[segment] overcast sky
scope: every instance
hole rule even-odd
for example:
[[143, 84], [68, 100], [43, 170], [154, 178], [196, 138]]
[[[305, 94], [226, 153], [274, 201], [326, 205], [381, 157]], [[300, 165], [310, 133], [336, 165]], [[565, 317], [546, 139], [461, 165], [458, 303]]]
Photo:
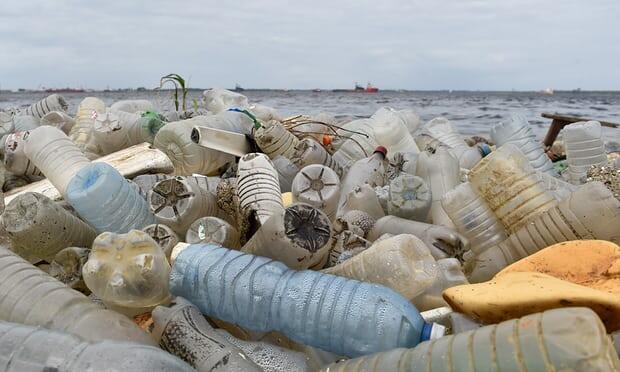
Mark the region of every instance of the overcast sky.
[[269, 1], [257, 0], [241, 2], [228, 1], [124, 0], [0, 0], [0, 88], [5, 89], [70, 86], [87, 88], [156, 87], [160, 76], [174, 72], [188, 78], [191, 87], [233, 86], [238, 83], [245, 87], [296, 88], [349, 88], [356, 80], [364, 85], [368, 81], [384, 89], [439, 89], [538, 90], [550, 87], [557, 89], [620, 89], [620, 0], [355, 0]]

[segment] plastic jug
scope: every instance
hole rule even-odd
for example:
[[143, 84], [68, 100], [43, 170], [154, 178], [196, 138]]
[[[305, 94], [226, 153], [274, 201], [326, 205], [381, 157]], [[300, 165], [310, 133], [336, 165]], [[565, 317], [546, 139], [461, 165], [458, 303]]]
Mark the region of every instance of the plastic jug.
[[150, 111], [155, 111], [155, 107], [151, 101], [147, 100], [137, 99], [131, 100], [120, 100], [112, 104], [109, 108], [113, 111], [121, 111], [129, 113], [134, 113]]
[[516, 114], [512, 114], [508, 121], [500, 123], [492, 128], [490, 132], [491, 138], [497, 147], [510, 143], [522, 151], [532, 167], [537, 171], [548, 173], [553, 176], [557, 175], [552, 163], [546, 154], [542, 145], [536, 138], [527, 120], [522, 115]]
[[270, 121], [254, 129], [254, 138], [260, 149], [272, 159], [279, 155], [291, 159], [295, 152], [295, 148], [299, 143], [299, 139], [285, 128], [282, 124], [276, 121]]
[[199, 218], [191, 224], [185, 236], [185, 242], [191, 244], [199, 243], [217, 245], [234, 249], [241, 249], [239, 232], [233, 226], [223, 219], [211, 216]]
[[172, 354], [181, 358], [196, 368], [198, 372], [208, 372], [221, 368], [231, 371], [262, 371], [244, 353], [219, 334], [215, 330], [205, 319], [198, 309], [185, 299], [177, 296], [170, 307], [159, 306], [154, 309], [152, 314], [154, 323], [153, 336], [158, 340], [161, 347]]
[[80, 246], [89, 247], [97, 235], [95, 230], [78, 218], [42, 194], [27, 192], [17, 196], [8, 203], [2, 217], [2, 223], [9, 237], [13, 243], [13, 250], [28, 261], [35, 263], [41, 260], [51, 262], [58, 251], [70, 246]]
[[66, 199], [81, 217], [99, 232], [112, 232], [123, 233], [133, 229], [139, 229], [156, 222], [155, 217], [149, 209], [147, 203], [116, 169], [107, 163], [97, 162], [88, 164], [76, 173], [69, 182], [66, 193]]
[[30, 135], [29, 130], [24, 132], [18, 132], [7, 135], [4, 144], [4, 163], [5, 169], [16, 175], [20, 175], [42, 177], [43, 175], [41, 171], [31, 161], [24, 152], [25, 143], [24, 138]]
[[307, 204], [296, 203], [271, 216], [256, 232], [242, 248], [243, 252], [270, 258], [280, 261], [294, 269], [304, 269], [316, 266], [323, 266], [327, 258], [332, 233], [330, 220], [323, 212]]
[[458, 185], [457, 187], [445, 194], [441, 201], [443, 207], [455, 225], [458, 232], [459, 232], [468, 238], [473, 253], [478, 254], [491, 247], [505, 240], [507, 237], [504, 227], [486, 203], [474, 190], [469, 182]]
[[42, 126], [34, 130], [24, 137], [24, 153], [30, 160], [48, 179], [61, 194], [66, 197], [66, 192], [68, 185], [71, 180], [81, 169], [90, 164], [90, 161], [84, 155], [80, 149], [73, 143], [71, 139], [60, 130], [56, 128], [48, 126]]
[[68, 247], [59, 251], [55, 256], [52, 262], [50, 263], [49, 274], [53, 277], [71, 288], [86, 294], [90, 294], [90, 290], [86, 286], [83, 280], [82, 273], [82, 267], [87, 260], [90, 252], [90, 248], [72, 247]]
[[340, 164], [336, 162], [323, 146], [312, 138], [304, 138], [299, 141], [295, 148], [295, 154], [290, 158], [300, 169], [313, 164], [318, 164], [326, 166], [332, 169], [340, 178], [344, 172]]
[[340, 181], [337, 174], [332, 169], [320, 164], [313, 164], [305, 167], [293, 178], [292, 189], [293, 202], [299, 202], [306, 203], [324, 212], [330, 220], [334, 219], [336, 214], [340, 192]]
[[101, 150], [92, 139], [92, 129], [98, 114], [105, 111], [105, 103], [99, 99], [94, 97], [87, 97], [79, 103], [75, 119], [75, 124], [68, 135], [75, 144], [84, 154], [88, 159], [92, 160], [100, 156]]
[[358, 187], [364, 184], [368, 184], [372, 188], [385, 185], [384, 184], [387, 149], [379, 145], [370, 157], [356, 161], [350, 168], [341, 181], [341, 185], [340, 198], [338, 206], [338, 215], [342, 215], [344, 212], [339, 210], [344, 206], [349, 193]]
[[450, 228], [455, 228], [454, 224], [447, 215], [441, 204], [441, 200], [446, 193], [456, 187], [460, 183], [459, 170], [459, 160], [452, 155], [445, 147], [438, 147], [433, 154], [425, 150], [419, 154], [417, 169], [417, 175], [425, 180], [431, 190], [432, 202], [430, 209], [430, 219], [433, 224], [444, 226]]
[[428, 215], [432, 202], [432, 198], [431, 191], [426, 181], [420, 177], [405, 173], [402, 173], [390, 181], [388, 194], [387, 209], [388, 214], [418, 221], [425, 221]]
[[8, 250], [0, 247], [0, 319], [7, 321], [36, 326], [40, 326], [73, 334], [87, 341], [98, 341], [108, 339], [123, 341], [132, 341], [146, 344], [155, 345], [154, 341], [125, 316], [109, 310], [105, 310], [82, 294], [69, 288], [49, 275]]
[[515, 231], [529, 221], [557, 204], [557, 200], [553, 196], [544, 186], [540, 178], [536, 176], [535, 171], [523, 154], [515, 145], [509, 143], [502, 146], [481, 161], [469, 174], [469, 180], [477, 192], [481, 196], [503, 224], [508, 233]]
[[594, 312], [586, 308], [568, 308], [551, 310], [515, 319], [423, 343], [412, 349], [398, 349], [387, 352], [375, 354], [330, 365], [322, 370], [331, 372], [360, 371], [459, 371], [463, 370], [492, 371], [612, 371], [620, 369], [620, 361], [600, 320]]
[[246, 108], [249, 104], [247, 99], [244, 95], [221, 88], [213, 88], [203, 91], [202, 96], [207, 110], [215, 114], [222, 112], [230, 108]]
[[563, 135], [567, 161], [568, 165], [568, 171], [570, 182], [576, 185], [583, 183], [587, 172], [590, 166], [599, 166], [607, 164], [607, 158], [602, 137], [602, 129], [600, 123], [596, 121], [590, 121], [586, 122], [579, 122], [568, 125], [563, 128]]
[[169, 227], [163, 224], [152, 224], [145, 227], [141, 229], [150, 236], [160, 247], [164, 253], [167, 259], [170, 260], [171, 253], [174, 246], [180, 242], [178, 235]]
[[129, 315], [134, 315], [146, 312], [152, 308], [169, 300], [168, 281], [170, 266], [162, 250], [153, 239], [143, 231], [132, 230], [126, 234], [104, 233], [98, 236], [93, 243], [88, 259], [83, 268], [83, 277], [88, 288], [110, 308]]
[[75, 124], [75, 119], [66, 113], [62, 111], [51, 111], [42, 117], [40, 121], [40, 125], [47, 125], [56, 127], [62, 130], [65, 134], [69, 134], [71, 129]]
[[461, 136], [448, 119], [441, 117], [437, 117], [426, 123], [425, 128], [431, 135], [449, 147], [452, 153], [458, 160], [461, 168], [470, 169], [474, 167], [483, 157], [480, 151], [475, 147], [468, 146]]
[[424, 323], [417, 310], [401, 296], [386, 287], [356, 281], [313, 271], [295, 271], [276, 261], [214, 246], [193, 245], [180, 252], [175, 261], [170, 279], [170, 289], [176, 295], [183, 296], [196, 305], [204, 314], [236, 324], [253, 331], [263, 332], [275, 330], [296, 341], [341, 355], [356, 356], [378, 351], [389, 350], [396, 347], [413, 346], [429, 337], [433, 327]]
[[68, 109], [68, 105], [65, 99], [60, 95], [56, 94], [52, 94], [39, 101], [34, 103], [24, 110], [24, 113], [27, 115], [33, 116], [39, 119], [43, 117], [47, 114], [53, 111], [57, 111], [66, 112]]
[[620, 201], [614, 197], [610, 190], [601, 182], [590, 182], [581, 186], [566, 199], [553, 208], [540, 215], [510, 235], [508, 239], [470, 259], [465, 268], [471, 282], [478, 282], [487, 280], [506, 266], [553, 244], [569, 240], [588, 239], [608, 240], [620, 245]]

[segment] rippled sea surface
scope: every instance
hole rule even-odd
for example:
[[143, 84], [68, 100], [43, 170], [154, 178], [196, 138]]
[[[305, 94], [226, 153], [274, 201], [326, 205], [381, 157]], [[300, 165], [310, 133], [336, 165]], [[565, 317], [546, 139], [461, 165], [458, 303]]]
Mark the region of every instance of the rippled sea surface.
[[[543, 112], [559, 113], [620, 123], [620, 92], [557, 92], [553, 95], [547, 95], [531, 92], [456, 92], [440, 91], [436, 92], [424, 91], [384, 91], [376, 94], [302, 91], [244, 91], [250, 101], [274, 107], [286, 116], [297, 114], [313, 114], [321, 112], [328, 112], [339, 118], [363, 117], [368, 116], [382, 106], [390, 106], [396, 108], [414, 108], [425, 121], [438, 116], [444, 116], [452, 120], [462, 134], [469, 135], [477, 134], [488, 135], [490, 127], [508, 117], [513, 112], [521, 113], [527, 117], [539, 137], [543, 137], [551, 120], [540, 117]], [[149, 99], [161, 110], [174, 108], [169, 91], [157, 92], [152, 91], [138, 92], [121, 92], [63, 93], [70, 105], [70, 112], [75, 112], [78, 104], [85, 96], [97, 96], [109, 104], [121, 99]], [[25, 106], [44, 97], [46, 93], [4, 93], [0, 94], [0, 109], [18, 106]], [[605, 129], [605, 136], [617, 141], [620, 137], [620, 129]], [[194, 99], [200, 100], [201, 91], [191, 90], [187, 101], [189, 107]]]

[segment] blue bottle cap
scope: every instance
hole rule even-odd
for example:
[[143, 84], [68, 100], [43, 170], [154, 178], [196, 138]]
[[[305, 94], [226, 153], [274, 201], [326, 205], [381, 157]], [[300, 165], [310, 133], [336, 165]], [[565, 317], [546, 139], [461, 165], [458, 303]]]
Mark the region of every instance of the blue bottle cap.
[[482, 143], [478, 145], [481, 153], [483, 157], [485, 157], [491, 153], [492, 151], [489, 145], [484, 143]]
[[441, 338], [445, 335], [446, 328], [438, 323], [425, 323], [423, 327], [421, 335], [420, 342]]

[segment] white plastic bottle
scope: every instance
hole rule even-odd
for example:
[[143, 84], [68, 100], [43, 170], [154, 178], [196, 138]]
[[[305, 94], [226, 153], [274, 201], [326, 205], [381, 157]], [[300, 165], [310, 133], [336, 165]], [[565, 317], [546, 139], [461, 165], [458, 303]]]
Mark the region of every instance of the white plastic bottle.
[[80, 104], [78, 107], [75, 119], [75, 124], [71, 129], [69, 136], [74, 143], [82, 150], [87, 158], [92, 160], [100, 156], [101, 151], [93, 140], [92, 137], [92, 129], [98, 114], [105, 111], [105, 103], [99, 99], [94, 97], [86, 97]]
[[215, 114], [222, 112], [230, 108], [246, 108], [249, 104], [247, 99], [244, 95], [221, 88], [213, 88], [204, 91], [202, 94], [207, 110]]
[[170, 256], [173, 248], [178, 244], [180, 240], [178, 236], [171, 228], [166, 225], [162, 224], [151, 224], [141, 229], [150, 236], [160, 247], [166, 256], [167, 259], [170, 260]]
[[4, 143], [4, 163], [5, 169], [16, 175], [20, 175], [40, 177], [43, 175], [39, 169], [29, 159], [24, 152], [25, 143], [24, 138], [30, 135], [29, 130], [24, 132], [16, 132], [8, 135]]
[[602, 137], [602, 129], [600, 123], [596, 121], [589, 121], [587, 122], [579, 122], [568, 125], [563, 128], [563, 135], [568, 165], [568, 171], [570, 182], [576, 185], [583, 183], [587, 172], [590, 166], [600, 166], [607, 163], [607, 158]]
[[279, 155], [272, 159], [272, 163], [278, 175], [280, 185], [280, 189], [282, 193], [290, 192], [292, 188], [292, 183], [295, 177], [299, 171], [299, 169], [289, 158]]
[[406, 173], [402, 173], [391, 181], [390, 181], [388, 194], [387, 207], [387, 214], [398, 216], [404, 218], [420, 221], [426, 221], [432, 202], [432, 198], [431, 191], [426, 181], [420, 177]]
[[379, 186], [383, 186], [385, 182], [385, 173], [387, 150], [384, 146], [378, 146], [370, 157], [356, 161], [350, 168], [341, 181], [340, 199], [338, 205], [338, 215], [344, 214], [339, 210], [343, 207], [350, 192], [362, 185], [367, 184], [372, 188]]
[[378, 219], [384, 216], [385, 212], [377, 194], [374, 188], [368, 184], [364, 184], [358, 186], [344, 196], [344, 203], [338, 208], [337, 217], [341, 217], [347, 213], [356, 210], [365, 212], [373, 218]]
[[429, 133], [437, 139], [448, 146], [453, 154], [458, 159], [461, 168], [470, 169], [482, 159], [482, 154], [476, 149], [478, 148], [468, 146], [461, 136], [448, 119], [441, 117], [437, 117], [428, 122], [425, 126]]
[[271, 121], [263, 124], [254, 130], [254, 138], [260, 149], [272, 159], [280, 155], [290, 159], [295, 153], [295, 147], [299, 144], [299, 139], [294, 134], [289, 131], [280, 123], [276, 121]]
[[201, 243], [206, 244], [213, 244], [232, 249], [240, 249], [240, 235], [236, 228], [223, 219], [211, 216], [206, 217], [202, 217], [194, 221], [190, 226], [185, 236], [185, 242], [191, 244]]
[[45, 125], [54, 126], [62, 130], [65, 134], [69, 134], [71, 129], [75, 124], [75, 119], [66, 113], [62, 111], [51, 111], [41, 118], [40, 124]]
[[24, 112], [26, 115], [30, 115], [40, 119], [47, 114], [53, 111], [57, 111], [66, 112], [68, 108], [68, 105], [65, 99], [60, 95], [56, 94], [52, 94], [26, 108]]
[[295, 154], [290, 158], [300, 169], [311, 164], [318, 164], [326, 166], [332, 169], [340, 177], [344, 174], [343, 170], [339, 163], [335, 161], [323, 146], [315, 140], [311, 138], [305, 138], [299, 141], [295, 149]]
[[335, 218], [340, 194], [340, 181], [337, 174], [331, 169], [323, 165], [317, 164], [313, 164], [305, 167], [295, 176], [291, 187], [292, 191], [293, 202], [303, 202], [321, 210], [332, 220]]
[[137, 99], [131, 100], [121, 100], [117, 101], [110, 106], [110, 109], [114, 111], [123, 111], [129, 113], [134, 113], [150, 111], [154, 111], [155, 107], [151, 101], [147, 100]]

